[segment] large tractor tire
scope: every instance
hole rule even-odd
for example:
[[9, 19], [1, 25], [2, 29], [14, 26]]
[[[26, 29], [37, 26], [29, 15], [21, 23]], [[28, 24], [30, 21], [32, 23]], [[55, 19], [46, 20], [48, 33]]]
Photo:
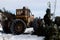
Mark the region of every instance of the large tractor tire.
[[40, 36], [44, 36], [45, 35], [44, 32], [45, 34], [44, 30], [41, 19], [36, 18], [35, 20], [34, 18], [34, 22], [33, 25], [34, 23], [33, 30], [34, 28], [34, 33], [33, 34]]
[[36, 26], [38, 26], [37, 23], [38, 18], [37, 18], [35, 19], [34, 19], [33, 23], [33, 27], [34, 31], [36, 31], [38, 27]]
[[26, 26], [25, 22], [24, 21], [20, 19], [15, 19], [17, 20], [14, 20], [12, 24], [10, 29], [11, 29], [12, 34], [17, 35], [24, 33]]
[[35, 18], [33, 22], [33, 27], [34, 31], [33, 34], [38, 35], [39, 31], [38, 33], [38, 22], [37, 24], [38, 18]]
[[10, 29], [10, 25], [11, 23], [7, 20], [6, 20], [2, 22], [2, 26], [4, 34], [5, 33], [11, 33]]

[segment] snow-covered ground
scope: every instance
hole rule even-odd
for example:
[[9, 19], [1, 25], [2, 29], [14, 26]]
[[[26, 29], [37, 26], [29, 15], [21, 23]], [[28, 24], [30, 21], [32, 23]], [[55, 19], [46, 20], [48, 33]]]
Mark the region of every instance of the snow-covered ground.
[[[33, 32], [33, 28], [27, 28], [25, 31], [25, 33], [29, 33], [31, 34], [25, 34], [17, 35], [7, 34], [0, 32], [0, 40], [44, 40], [44, 37], [43, 36], [31, 35], [32, 30]], [[0, 30], [3, 31], [3, 30], [0, 24]]]
[[4, 34], [0, 35], [0, 40], [43, 40], [45, 38], [43, 37], [39, 37], [35, 35], [26, 34], [28, 35], [24, 34], [18, 35], [7, 34]]

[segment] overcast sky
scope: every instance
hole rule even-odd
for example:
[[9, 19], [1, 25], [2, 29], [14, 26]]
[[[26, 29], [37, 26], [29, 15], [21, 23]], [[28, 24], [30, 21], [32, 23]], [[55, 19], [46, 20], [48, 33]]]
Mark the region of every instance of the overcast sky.
[[[31, 11], [33, 15], [34, 14], [35, 17], [40, 17], [38, 16], [43, 17], [45, 14], [45, 12], [48, 6], [48, 2], [50, 1], [51, 3], [51, 10], [53, 14], [54, 8], [54, 4], [55, 0], [4, 0], [0, 0], [0, 9], [5, 8], [7, 10], [13, 12], [11, 13], [16, 13], [16, 9], [18, 8], [22, 8], [24, 6], [28, 7]], [[60, 16], [60, 0], [57, 0], [56, 9], [56, 13], [55, 14], [56, 16]]]

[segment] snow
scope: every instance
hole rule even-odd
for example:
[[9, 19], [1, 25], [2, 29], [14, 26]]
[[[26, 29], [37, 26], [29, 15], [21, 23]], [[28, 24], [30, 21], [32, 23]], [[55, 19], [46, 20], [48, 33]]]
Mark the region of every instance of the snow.
[[32, 27], [30, 28], [26, 28], [24, 33], [30, 33], [30, 34], [34, 31]]
[[[45, 37], [43, 36], [31, 35], [32, 31], [33, 33], [33, 28], [26, 28], [25, 32], [23, 33], [31, 33], [29, 34], [23, 34], [19, 35], [7, 34], [0, 32], [0, 40], [44, 40]], [[0, 25], [0, 31], [3, 31], [1, 24]]]
[[2, 31], [3, 30], [0, 22], [0, 31]]
[[43, 40], [45, 38], [43, 37], [39, 37], [35, 35], [25, 34], [17, 35], [7, 34], [3, 34], [1, 35], [0, 36], [0, 40]]
[[31, 35], [15, 35], [17, 36], [13, 36], [10, 40], [14, 40], [12, 39], [19, 40], [19, 39], [22, 40], [43, 40], [43, 38], [42, 37], [38, 37], [34, 35], [33, 36]]

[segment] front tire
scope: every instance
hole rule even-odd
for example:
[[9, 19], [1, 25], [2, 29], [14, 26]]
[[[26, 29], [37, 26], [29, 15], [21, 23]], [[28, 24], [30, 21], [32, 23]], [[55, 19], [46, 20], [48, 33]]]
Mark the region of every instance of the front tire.
[[15, 20], [14, 20], [12, 24], [10, 29], [11, 29], [12, 34], [18, 35], [24, 33], [26, 26], [25, 22], [23, 20], [17, 19]]

